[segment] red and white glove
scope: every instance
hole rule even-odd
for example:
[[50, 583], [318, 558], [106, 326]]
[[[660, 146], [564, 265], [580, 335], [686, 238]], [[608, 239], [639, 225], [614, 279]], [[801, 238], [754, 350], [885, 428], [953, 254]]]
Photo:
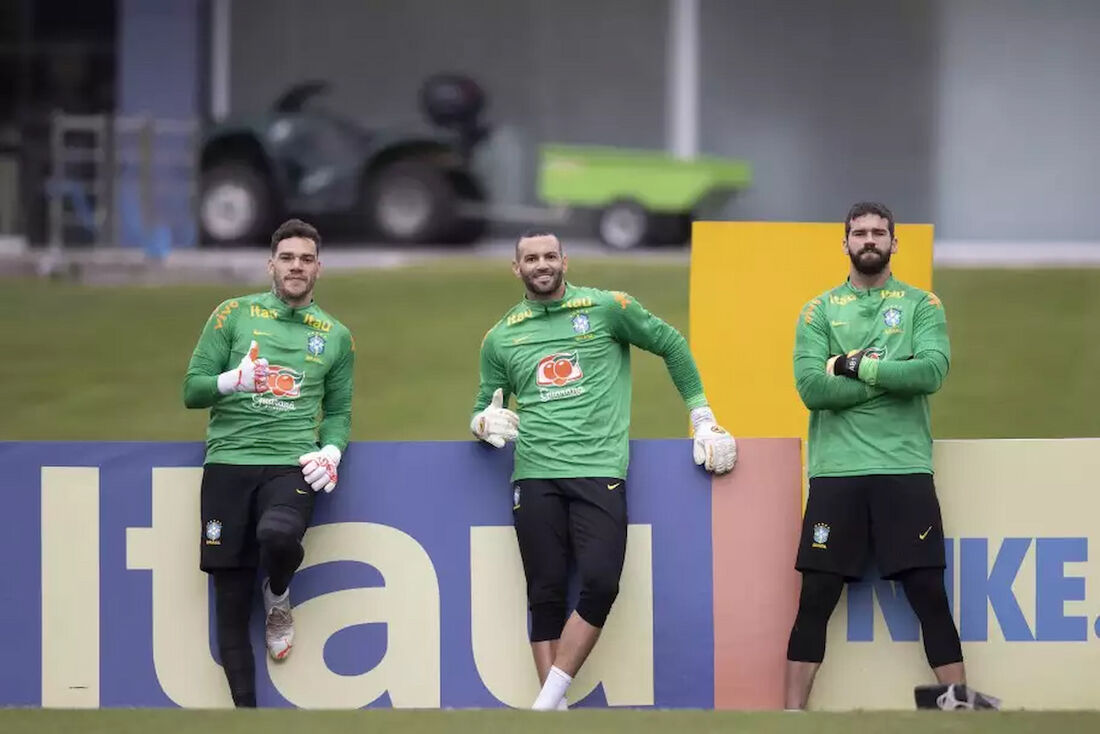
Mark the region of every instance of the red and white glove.
[[507, 441], [514, 441], [518, 436], [519, 417], [515, 412], [503, 407], [503, 390], [499, 388], [494, 391], [490, 404], [483, 410], [473, 416], [470, 427], [472, 432], [477, 438], [501, 449]]
[[299, 457], [300, 463], [305, 481], [316, 491], [331, 492], [336, 486], [338, 479], [337, 469], [342, 455], [340, 450], [335, 446], [330, 444], [325, 446], [318, 451], [310, 452]]
[[217, 383], [218, 389], [221, 394], [226, 395], [236, 392], [243, 392], [264, 393], [268, 387], [268, 361], [264, 358], [258, 358], [258, 343], [253, 340], [247, 353], [236, 368], [222, 373], [218, 376]]
[[690, 415], [694, 430], [693, 457], [695, 463], [716, 474], [723, 474], [733, 470], [737, 457], [737, 447], [734, 438], [724, 429], [718, 425], [711, 409], [705, 406], [691, 410]]

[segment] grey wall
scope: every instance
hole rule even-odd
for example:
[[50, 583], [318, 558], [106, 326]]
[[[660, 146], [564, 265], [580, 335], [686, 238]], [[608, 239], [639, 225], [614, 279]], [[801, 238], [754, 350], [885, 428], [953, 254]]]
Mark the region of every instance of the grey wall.
[[446, 3], [435, 0], [326, 0], [322, 3], [293, 0], [234, 0], [232, 18], [231, 103], [234, 111], [259, 111], [291, 80], [315, 77], [330, 79], [334, 85], [333, 105], [367, 120], [383, 124], [419, 119], [415, 98], [421, 81], [437, 71], [458, 71], [472, 74], [491, 94], [491, 118], [525, 127], [535, 138], [576, 142], [608, 142], [651, 147], [663, 147], [664, 43], [667, 13], [666, 0], [554, 0], [486, 0]]
[[836, 221], [855, 200], [870, 198], [888, 202], [900, 219], [926, 221], [931, 215], [931, 157], [935, 94], [934, 8], [924, 1], [837, 0], [829, 3], [800, 0], [745, 1], [703, 0], [701, 146], [709, 152], [749, 158], [756, 168], [756, 185], [727, 212], [737, 218]]
[[1100, 240], [1100, 220], [1096, 214], [1100, 197], [1100, 3], [1095, 0], [941, 0], [939, 31], [942, 46], [938, 78], [940, 100], [935, 147], [935, 212], [938, 235], [952, 238]]
[[[755, 186], [720, 214], [737, 219], [835, 220], [855, 198], [875, 198], [888, 202], [903, 221], [935, 221], [939, 237], [1100, 239], [1100, 226], [1090, 210], [1100, 181], [1100, 0], [701, 0], [701, 152], [748, 158], [756, 170]], [[539, 140], [664, 148], [668, 0], [485, 0], [445, 3], [428, 0], [233, 0], [231, 93], [233, 112], [258, 112], [289, 83], [314, 76], [335, 83], [331, 105], [377, 125], [419, 122], [415, 93], [424, 77], [439, 70], [468, 72], [491, 94], [490, 117], [530, 150]]]

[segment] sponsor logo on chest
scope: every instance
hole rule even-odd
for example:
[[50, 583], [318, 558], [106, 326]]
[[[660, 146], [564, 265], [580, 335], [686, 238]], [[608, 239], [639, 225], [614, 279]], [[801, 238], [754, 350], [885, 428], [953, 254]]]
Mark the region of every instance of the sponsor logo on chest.
[[583, 385], [576, 384], [583, 380], [584, 375], [577, 350], [572, 352], [559, 352], [541, 357], [536, 366], [536, 384], [539, 389], [540, 400], [544, 402], [574, 397], [585, 393]]

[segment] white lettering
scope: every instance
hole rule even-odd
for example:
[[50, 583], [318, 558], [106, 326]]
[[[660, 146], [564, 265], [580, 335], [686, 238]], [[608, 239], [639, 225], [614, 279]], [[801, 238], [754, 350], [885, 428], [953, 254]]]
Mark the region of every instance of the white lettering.
[[[300, 708], [361, 708], [387, 694], [395, 708], [438, 708], [441, 700], [441, 644], [439, 584], [433, 564], [425, 549], [407, 533], [381, 524], [356, 522], [320, 525], [307, 531], [305, 568], [346, 559], [370, 565], [383, 575], [385, 587], [343, 589], [309, 599], [295, 606], [295, 652], [284, 663], [267, 662], [270, 679], [283, 697]], [[148, 609], [120, 610], [120, 614], [151, 614], [152, 662], [161, 690], [178, 706], [190, 708], [230, 708], [232, 704], [223, 671], [211, 655], [209, 580], [199, 569], [201, 467], [164, 467], [151, 470], [151, 526], [126, 528], [126, 569], [151, 572], [152, 602]], [[99, 706], [99, 502], [98, 469], [51, 468], [43, 470], [43, 706]], [[527, 642], [523, 575], [513, 529], [495, 526], [470, 528], [472, 654], [487, 688], [504, 703], [526, 708], [539, 690]], [[601, 683], [611, 705], [651, 705], [653, 701], [653, 608], [651, 527], [631, 524], [620, 595], [608, 619], [601, 641], [573, 685], [572, 701], [585, 697]], [[325, 644], [334, 634], [351, 626], [385, 623], [387, 632], [385, 657], [370, 670], [358, 675], [340, 675], [329, 669], [324, 659]]]
[[253, 395], [252, 400], [254, 406], [264, 408], [268, 408], [280, 412], [296, 411], [297, 406], [293, 403], [273, 397], [264, 397], [257, 395]]
[[585, 393], [585, 388], [582, 386], [573, 387], [554, 390], [542, 388], [539, 389], [540, 397], [540, 401], [545, 402], [575, 397]]
[[100, 594], [99, 469], [94, 467], [43, 467], [41, 471], [41, 662], [41, 702], [43, 707], [74, 708], [97, 708], [100, 702]]
[[[293, 654], [283, 664], [268, 660], [268, 669], [274, 685], [287, 700], [302, 708], [361, 708], [388, 692], [394, 708], [438, 708], [440, 704], [440, 598], [437, 578], [430, 557], [417, 541], [402, 531], [378, 523], [328, 523], [308, 530], [305, 541], [306, 555], [302, 568], [334, 561], [351, 560], [372, 565], [384, 576], [386, 587], [346, 589], [318, 596], [295, 606], [295, 644]], [[386, 623], [388, 636], [385, 657], [375, 668], [359, 675], [340, 675], [331, 671], [323, 659], [326, 639], [343, 628], [370, 623]]]
[[159, 682], [166, 695], [180, 707], [223, 708], [233, 707], [223, 671], [210, 654], [208, 578], [199, 568], [200, 491], [202, 468], [153, 468], [152, 473], [152, 526], [148, 528], [127, 528], [127, 570], [152, 570], [152, 599], [153, 663]]
[[[471, 527], [471, 606], [473, 655], [476, 667], [487, 689], [504, 704], [519, 708], [529, 708], [540, 690], [528, 642], [524, 577], [514, 530], [509, 527]], [[652, 543], [652, 530], [650, 525], [629, 525], [628, 542], [619, 595], [606, 622], [599, 642], [571, 686], [569, 696], [571, 702], [585, 698], [601, 681], [609, 705], [652, 705], [654, 701]]]

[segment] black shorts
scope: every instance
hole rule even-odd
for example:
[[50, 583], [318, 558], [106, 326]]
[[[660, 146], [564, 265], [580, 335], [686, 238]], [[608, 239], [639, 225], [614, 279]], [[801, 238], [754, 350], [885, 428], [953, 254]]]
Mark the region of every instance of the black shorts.
[[889, 579], [906, 570], [917, 568], [942, 568], [946, 567], [942, 518], [931, 473], [812, 478], [795, 568], [800, 571], [822, 571], [841, 575], [850, 580], [862, 578], [868, 570], [868, 560], [873, 553], [880, 576]]
[[256, 537], [256, 522], [268, 508], [281, 505], [293, 508], [301, 514], [305, 527], [310, 523], [316, 493], [306, 484], [300, 466], [249, 466], [211, 463], [204, 466], [201, 488], [200, 569], [206, 572], [216, 569], [256, 567], [259, 563], [259, 548]]
[[534, 588], [542, 585], [562, 588], [567, 584], [570, 561], [574, 562], [582, 578], [588, 576], [620, 578], [625, 556], [627, 524], [626, 481], [618, 478], [570, 478], [566, 479], [522, 479], [513, 483], [513, 517], [530, 598], [539, 592]]

